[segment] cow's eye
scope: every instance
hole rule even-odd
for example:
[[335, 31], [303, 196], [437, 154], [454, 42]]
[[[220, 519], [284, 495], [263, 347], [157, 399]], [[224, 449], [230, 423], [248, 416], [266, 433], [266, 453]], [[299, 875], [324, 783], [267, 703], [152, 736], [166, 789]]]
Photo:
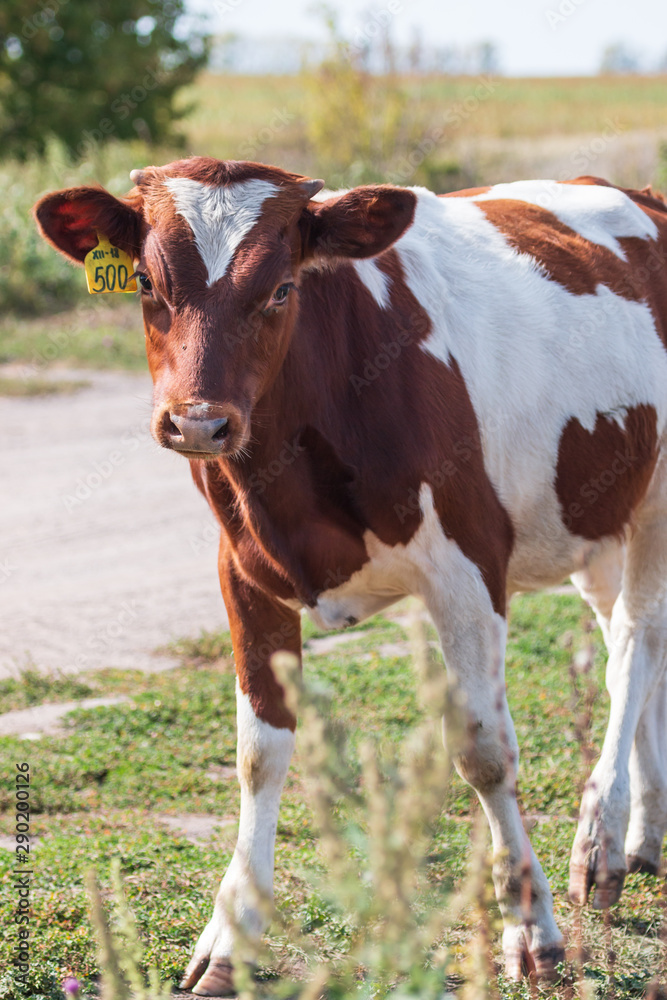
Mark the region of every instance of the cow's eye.
[[284, 283], [276, 289], [269, 303], [269, 307], [273, 307], [281, 305], [287, 300], [289, 293], [293, 286], [291, 283]]
[[142, 291], [147, 293], [151, 293], [153, 288], [152, 283], [147, 275], [143, 274], [138, 274], [139, 280]]

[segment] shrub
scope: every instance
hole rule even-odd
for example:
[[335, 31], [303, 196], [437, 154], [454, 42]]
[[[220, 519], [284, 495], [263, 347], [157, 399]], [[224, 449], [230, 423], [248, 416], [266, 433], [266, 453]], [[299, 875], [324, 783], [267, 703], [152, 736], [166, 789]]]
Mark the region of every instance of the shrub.
[[423, 183], [427, 176], [423, 167], [440, 141], [440, 134], [435, 138], [415, 90], [408, 88], [395, 69], [395, 51], [385, 29], [364, 45], [352, 44], [340, 35], [334, 14], [329, 11], [324, 14], [329, 35], [328, 54], [317, 67], [304, 67], [302, 74], [305, 97], [306, 135], [329, 187], [350, 186], [367, 183], [392, 181], [399, 184]]

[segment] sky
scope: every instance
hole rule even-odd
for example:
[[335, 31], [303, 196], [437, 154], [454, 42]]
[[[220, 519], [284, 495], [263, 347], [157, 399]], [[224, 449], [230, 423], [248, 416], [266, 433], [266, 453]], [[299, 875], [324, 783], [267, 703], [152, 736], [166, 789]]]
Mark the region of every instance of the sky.
[[[501, 70], [509, 75], [572, 75], [596, 73], [606, 45], [622, 42], [641, 56], [643, 64], [650, 66], [667, 52], [667, 0], [455, 0], [377, 0], [367, 3], [350, 0], [334, 0], [330, 4], [338, 13], [341, 26], [351, 37], [372, 19], [372, 11], [385, 11], [391, 19], [391, 32], [394, 43], [409, 45], [416, 26], [426, 44], [467, 46], [483, 41], [492, 41], [498, 46]], [[323, 37], [321, 18], [314, 14], [314, 0], [187, 0], [191, 12], [210, 12], [212, 29], [217, 32], [235, 32], [248, 37], [281, 39], [289, 36], [317, 40]]]

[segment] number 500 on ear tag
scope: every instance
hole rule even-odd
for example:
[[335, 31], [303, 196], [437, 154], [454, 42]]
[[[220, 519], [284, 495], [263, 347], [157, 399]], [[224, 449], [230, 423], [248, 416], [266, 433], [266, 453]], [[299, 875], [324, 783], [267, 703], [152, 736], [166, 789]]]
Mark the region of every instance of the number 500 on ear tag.
[[137, 291], [136, 280], [133, 276], [134, 269], [132, 260], [129, 255], [119, 248], [112, 245], [107, 238], [98, 234], [98, 246], [87, 253], [84, 261], [88, 290], [92, 294], [111, 292], [121, 293]]

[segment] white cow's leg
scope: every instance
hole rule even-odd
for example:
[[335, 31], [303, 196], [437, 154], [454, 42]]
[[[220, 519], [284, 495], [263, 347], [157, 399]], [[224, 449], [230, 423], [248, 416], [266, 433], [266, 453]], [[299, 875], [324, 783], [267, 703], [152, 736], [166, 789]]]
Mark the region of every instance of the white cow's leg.
[[595, 885], [593, 906], [604, 908], [617, 901], [621, 893], [626, 869], [625, 844], [631, 805], [631, 777], [636, 811], [629, 846], [633, 852], [655, 837], [664, 809], [663, 803], [647, 825], [646, 796], [647, 782], [663, 796], [665, 784], [649, 777], [663, 759], [661, 738], [655, 736], [655, 719], [665, 701], [659, 690], [667, 658], [667, 593], [664, 566], [667, 559], [667, 526], [662, 509], [646, 503], [629, 537], [621, 593], [613, 608], [610, 626], [607, 684], [611, 699], [609, 722], [600, 758], [584, 791], [578, 828], [573, 847], [570, 869], [570, 895], [576, 902], [584, 902]]
[[631, 809], [629, 825], [625, 843], [626, 861], [628, 872], [640, 871], [658, 875], [664, 837], [667, 830], [667, 677], [663, 676], [662, 681], [652, 695], [640, 719], [635, 736], [635, 742], [630, 758]]
[[613, 607], [621, 591], [625, 552], [625, 545], [610, 538], [601, 544], [585, 568], [572, 574], [571, 579], [583, 598], [593, 610], [602, 631], [605, 643], [609, 651], [611, 650], [611, 639], [610, 630]]
[[[667, 728], [664, 723], [667, 713], [667, 680], [663, 680], [650, 698], [639, 720], [629, 763], [631, 806], [629, 826], [625, 845], [627, 871], [640, 871], [657, 874], [659, 867], [662, 843], [667, 826]], [[572, 579], [584, 598], [594, 610], [610, 654], [612, 649], [611, 632], [611, 619], [613, 607], [621, 590], [625, 550], [625, 546], [609, 539], [586, 568], [572, 575]]]
[[281, 793], [294, 747], [295, 720], [284, 704], [282, 690], [275, 680], [269, 664], [272, 654], [282, 649], [300, 653], [300, 620], [298, 615], [241, 578], [223, 550], [220, 561], [220, 579], [229, 617], [237, 671], [237, 768], [241, 791], [241, 806], [237, 845], [217, 895], [212, 917], [199, 938], [181, 985], [199, 995], [218, 996], [233, 992], [232, 957], [238, 928], [246, 941], [258, 942], [270, 919], [270, 906], [273, 896], [274, 848]]
[[237, 764], [241, 790], [241, 802], [238, 839], [232, 859], [219, 888], [212, 917], [196, 944], [194, 953], [181, 986], [195, 984], [193, 992], [203, 995], [220, 995], [220, 990], [232, 990], [231, 963], [236, 924], [252, 939], [258, 940], [268, 924], [266, 904], [273, 899], [274, 848], [280, 798], [294, 746], [294, 734], [289, 728], [278, 729], [256, 717], [248, 696], [237, 689], [237, 723], [238, 727]]
[[494, 851], [494, 883], [505, 925], [503, 940], [507, 975], [517, 979], [530, 970], [542, 977], [553, 977], [557, 964], [564, 958], [563, 939], [553, 917], [553, 899], [547, 880], [531, 847], [523, 826], [516, 797], [516, 773], [518, 765], [518, 745], [505, 694], [504, 665], [506, 622], [493, 608], [489, 594], [476, 567], [451, 543], [447, 543], [449, 566], [426, 590], [424, 597], [440, 634], [448, 674], [464, 698], [468, 736], [462, 747], [444, 730], [459, 774], [476, 790], [490, 825]]

